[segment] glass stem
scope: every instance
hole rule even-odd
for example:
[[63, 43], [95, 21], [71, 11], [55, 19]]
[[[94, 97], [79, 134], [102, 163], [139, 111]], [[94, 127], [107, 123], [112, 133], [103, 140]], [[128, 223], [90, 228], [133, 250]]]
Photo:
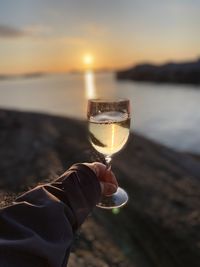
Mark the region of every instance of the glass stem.
[[107, 169], [111, 169], [111, 160], [112, 160], [111, 156], [106, 156], [105, 158]]

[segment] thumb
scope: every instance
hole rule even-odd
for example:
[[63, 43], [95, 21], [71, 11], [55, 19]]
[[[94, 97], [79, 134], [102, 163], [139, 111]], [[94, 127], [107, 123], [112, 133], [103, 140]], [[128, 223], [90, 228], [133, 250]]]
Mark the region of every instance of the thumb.
[[111, 183], [104, 182], [100, 182], [101, 190], [103, 195], [108, 196], [114, 194], [117, 190], [117, 186], [115, 184]]

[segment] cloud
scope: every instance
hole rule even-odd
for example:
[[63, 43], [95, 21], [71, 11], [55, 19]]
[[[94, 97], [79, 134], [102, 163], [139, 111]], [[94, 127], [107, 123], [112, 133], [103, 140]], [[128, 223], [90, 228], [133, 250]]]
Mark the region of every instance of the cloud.
[[100, 37], [104, 35], [108, 32], [108, 28], [106, 28], [106, 27], [99, 24], [93, 23], [89, 24], [88, 24], [84, 26], [84, 30], [86, 33], [97, 37], [97, 36], [101, 36]]
[[9, 38], [13, 38], [32, 37], [43, 37], [48, 36], [51, 32], [51, 28], [41, 25], [30, 25], [22, 29], [7, 25], [1, 25], [0, 23], [0, 38], [4, 38], [4, 39]]
[[84, 39], [79, 37], [59, 37], [61, 38], [56, 38], [55, 41], [59, 41], [58, 42], [70, 45], [76, 45], [80, 46], [78, 45], [83, 45], [87, 43], [88, 42]]
[[41, 25], [29, 25], [24, 28], [24, 33], [25, 31], [26, 35], [30, 36], [39, 37], [43, 37], [47, 36], [52, 33], [52, 29], [50, 27]]
[[20, 29], [6, 25], [0, 25], [0, 38], [17, 38], [21, 37], [26, 36], [26, 32]]
[[0, 39], [6, 39], [4, 40], [10, 39], [31, 38], [31, 40], [35, 42], [46, 43], [50, 44], [51, 43], [58, 43], [62, 44], [71, 45], [81, 46], [86, 44], [87, 43], [86, 39], [83, 38], [78, 36], [57, 36], [53, 35], [55, 34], [52, 28], [46, 26], [40, 25], [29, 25], [21, 29], [7, 25], [1, 25], [0, 23]]
[[84, 38], [77, 36], [64, 36], [66, 35], [60, 36], [55, 36], [50, 34], [48, 35], [39, 35], [39, 34], [34, 36], [33, 41], [38, 43], [50, 45], [51, 44], [69, 45], [76, 46], [82, 46], [87, 44], [87, 40]]

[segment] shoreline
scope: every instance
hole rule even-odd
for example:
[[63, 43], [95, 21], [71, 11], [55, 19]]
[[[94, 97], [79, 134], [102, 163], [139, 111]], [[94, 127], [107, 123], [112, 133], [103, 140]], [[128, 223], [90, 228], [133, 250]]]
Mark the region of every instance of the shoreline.
[[[58, 113], [57, 115], [55, 112], [38, 110], [30, 110], [18, 109], [7, 107], [0, 107], [0, 112], [3, 111], [21, 113], [26, 113], [45, 116], [56, 117], [69, 119], [70, 120], [79, 121], [83, 123], [87, 121], [86, 120], [81, 118], [76, 117], [78, 116], [71, 117], [73, 116], [66, 116], [63, 112], [63, 114]], [[200, 157], [200, 153], [190, 150], [185, 150], [179, 149], [175, 147], [167, 145], [158, 140], [156, 140], [150, 137], [151, 136], [146, 136], [140, 132], [134, 129], [130, 129], [130, 132], [134, 135], [141, 136], [154, 143], [158, 145], [166, 147], [178, 153], [183, 153], [191, 156], [197, 159]]]

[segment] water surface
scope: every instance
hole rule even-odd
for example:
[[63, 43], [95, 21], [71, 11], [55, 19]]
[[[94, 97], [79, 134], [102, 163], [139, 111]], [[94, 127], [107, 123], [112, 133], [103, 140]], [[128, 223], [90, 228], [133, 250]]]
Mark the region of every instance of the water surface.
[[200, 153], [200, 87], [189, 85], [172, 85], [123, 81], [123, 82], [116, 81], [113, 74], [96, 74], [89, 73], [85, 74], [60, 74], [35, 78], [0, 81], [0, 107], [5, 108], [34, 111], [62, 115], [77, 118], [85, 119], [87, 98], [100, 97], [114, 97], [130, 98], [132, 106], [132, 129], [143, 134], [145, 136], [179, 150]]

